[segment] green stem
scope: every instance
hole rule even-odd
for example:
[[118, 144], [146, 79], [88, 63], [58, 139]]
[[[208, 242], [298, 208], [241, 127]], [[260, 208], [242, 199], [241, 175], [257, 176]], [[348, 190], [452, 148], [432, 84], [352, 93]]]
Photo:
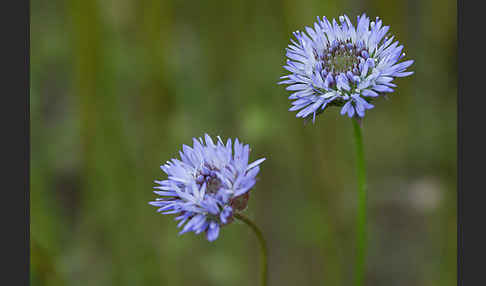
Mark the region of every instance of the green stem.
[[355, 286], [360, 286], [364, 284], [366, 269], [367, 235], [367, 228], [366, 230], [367, 222], [366, 197], [367, 188], [366, 179], [366, 170], [361, 128], [358, 120], [352, 119], [353, 125], [357, 160], [356, 161], [358, 181], [358, 208], [357, 213], [358, 217], [357, 226], [357, 246]]
[[243, 222], [249, 226], [253, 231], [256, 235], [258, 239], [260, 244], [261, 254], [261, 286], [266, 286], [267, 284], [267, 267], [268, 269], [267, 260], [267, 251], [266, 242], [263, 236], [263, 234], [257, 226], [248, 218], [242, 214], [241, 213], [237, 213], [233, 216], [237, 219]]

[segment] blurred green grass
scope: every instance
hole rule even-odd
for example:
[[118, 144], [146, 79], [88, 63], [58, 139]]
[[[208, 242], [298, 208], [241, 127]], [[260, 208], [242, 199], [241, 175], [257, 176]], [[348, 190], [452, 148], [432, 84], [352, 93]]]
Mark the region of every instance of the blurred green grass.
[[386, 1], [382, 0], [352, 1], [227, 1], [39, 0], [31, 2], [31, 143], [31, 277], [32, 285], [253, 285], [258, 281], [258, 245], [253, 235], [244, 225], [234, 224], [224, 229], [220, 238], [212, 244], [191, 233], [178, 237], [175, 222], [169, 217], [159, 215], [146, 203], [153, 199], [153, 180], [163, 178], [159, 165], [177, 155], [180, 145], [205, 132], [225, 138], [236, 137], [252, 146], [252, 158], [266, 157], [257, 185], [252, 192], [248, 213], [262, 228], [269, 243], [270, 285], [350, 285], [353, 273], [356, 190], [351, 123], [334, 110], [324, 113], [315, 124], [305, 124], [289, 111], [288, 92], [275, 83], [283, 73], [284, 53], [292, 32], [312, 24], [317, 16], [336, 17], [345, 12], [353, 18], [364, 11], [371, 17], [380, 16], [404, 46], [408, 57], [414, 59], [414, 76], [396, 81], [399, 87], [390, 100], [380, 100], [365, 119], [364, 138], [369, 176], [370, 241], [368, 275], [368, 285], [456, 285], [456, 6], [454, 1]]

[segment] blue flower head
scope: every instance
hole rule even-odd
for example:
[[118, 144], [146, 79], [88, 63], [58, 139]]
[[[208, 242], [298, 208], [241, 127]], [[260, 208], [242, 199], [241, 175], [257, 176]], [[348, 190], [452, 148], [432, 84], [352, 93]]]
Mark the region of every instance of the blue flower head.
[[375, 21], [371, 21], [365, 14], [357, 17], [357, 26], [353, 26], [349, 18], [345, 15], [339, 17], [339, 22], [334, 19], [330, 23], [324, 16], [322, 20], [318, 17], [313, 29], [309, 27], [304, 28], [307, 33], [298, 31], [294, 32], [295, 40], [291, 38], [291, 43], [286, 50], [287, 64], [283, 67], [291, 73], [284, 76], [279, 84], [289, 84], [286, 89], [293, 92], [289, 98], [293, 101], [290, 111], [299, 111], [296, 116], [315, 121], [316, 115], [322, 113], [327, 106], [341, 106], [341, 115], [363, 118], [366, 110], [375, 107], [370, 103], [377, 97], [392, 92], [396, 85], [392, 83], [395, 77], [403, 77], [413, 74], [405, 70], [412, 64], [414, 60], [400, 61], [405, 55], [402, 51], [403, 47], [392, 37], [386, 36], [390, 26], [383, 26], [382, 20], [377, 17]]
[[220, 227], [232, 222], [234, 212], [240, 211], [246, 208], [250, 189], [254, 186], [259, 169], [259, 164], [263, 162], [265, 158], [260, 159], [248, 165], [250, 149], [249, 145], [245, 145], [236, 139], [233, 144], [229, 138], [225, 145], [218, 135], [216, 145], [209, 135], [205, 134], [205, 145], [202, 138], [193, 138], [193, 148], [184, 145], [180, 154], [180, 160], [176, 159], [167, 162], [161, 168], [168, 176], [167, 180], [155, 181], [158, 185], [154, 193], [161, 196], [149, 204], [158, 207], [158, 212], [165, 214], [177, 214], [175, 220], [179, 221], [178, 227], [182, 227], [180, 234], [192, 231], [198, 234], [204, 232], [208, 241], [214, 241], [219, 235]]

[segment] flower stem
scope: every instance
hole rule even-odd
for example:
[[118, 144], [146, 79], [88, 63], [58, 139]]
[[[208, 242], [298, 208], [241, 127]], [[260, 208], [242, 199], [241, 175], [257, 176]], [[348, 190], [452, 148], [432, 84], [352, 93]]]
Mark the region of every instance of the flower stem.
[[267, 267], [268, 269], [267, 260], [267, 251], [266, 242], [263, 236], [263, 234], [257, 226], [247, 217], [240, 213], [235, 213], [234, 217], [248, 225], [253, 231], [256, 235], [258, 239], [260, 244], [261, 254], [261, 286], [266, 286], [267, 284]]
[[360, 286], [364, 284], [366, 269], [367, 235], [367, 221], [366, 198], [367, 187], [366, 180], [366, 170], [362, 137], [361, 126], [357, 119], [352, 119], [353, 125], [357, 160], [356, 161], [358, 181], [358, 207], [357, 214], [358, 218], [357, 223], [357, 249], [356, 262], [355, 285]]

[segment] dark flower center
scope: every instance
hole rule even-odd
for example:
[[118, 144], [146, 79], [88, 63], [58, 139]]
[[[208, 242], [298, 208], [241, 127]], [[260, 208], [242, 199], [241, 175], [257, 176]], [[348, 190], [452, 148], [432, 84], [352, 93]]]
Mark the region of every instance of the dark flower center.
[[340, 73], [348, 71], [353, 69], [352, 68], [358, 63], [357, 57], [353, 55], [345, 52], [346, 53], [338, 53], [330, 57], [330, 58], [327, 63], [330, 69], [330, 72], [335, 73]]
[[206, 192], [211, 194], [215, 194], [219, 190], [221, 186], [221, 182], [219, 178], [217, 176], [215, 172], [218, 170], [209, 166], [204, 166], [202, 170], [200, 170], [196, 178], [196, 183], [201, 187], [205, 182], [206, 184]]
[[221, 181], [218, 178], [214, 177], [209, 177], [206, 179], [206, 183], [207, 191], [210, 193], [216, 193], [219, 189], [221, 185]]
[[322, 56], [317, 60], [320, 60], [322, 64], [322, 68], [327, 72], [335, 76], [341, 73], [345, 73], [349, 71], [356, 75], [358, 75], [360, 60], [366, 60], [369, 56], [368, 51], [364, 47], [363, 43], [351, 43], [349, 40], [345, 42], [341, 41], [335, 41], [331, 44], [327, 46]]

